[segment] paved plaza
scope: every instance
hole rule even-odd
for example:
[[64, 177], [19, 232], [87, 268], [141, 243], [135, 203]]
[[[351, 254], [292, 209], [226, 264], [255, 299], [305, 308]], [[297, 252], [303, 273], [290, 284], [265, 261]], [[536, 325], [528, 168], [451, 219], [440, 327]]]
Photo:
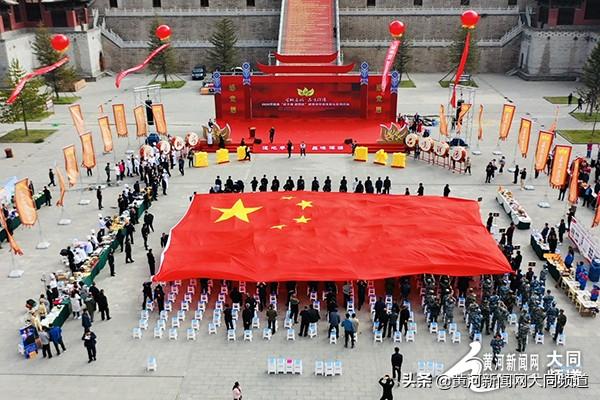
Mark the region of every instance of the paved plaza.
[[[242, 342], [239, 328], [237, 342], [227, 342], [223, 326], [216, 335], [208, 335], [206, 318], [201, 324], [197, 341], [188, 341], [182, 328], [177, 341], [152, 338], [152, 328], [158, 316], [151, 315], [151, 326], [140, 340], [131, 338], [132, 327], [137, 326], [142, 300], [142, 283], [148, 279], [148, 268], [140, 234], [136, 233], [133, 255], [135, 263], [125, 264], [124, 253], [116, 252], [116, 277], [110, 277], [106, 268], [96, 279], [97, 286], [105, 290], [113, 319], [94, 322], [93, 329], [98, 337], [98, 362], [88, 364], [81, 338], [81, 321], [69, 319], [63, 327], [67, 352], [51, 359], [27, 360], [17, 353], [18, 333], [25, 316], [25, 300], [38, 297], [43, 290], [42, 273], [61, 269], [59, 251], [77, 238], [83, 239], [98, 224], [94, 193], [71, 190], [66, 195], [64, 215], [73, 220], [70, 226], [57, 226], [61, 213], [58, 207], [43, 207], [39, 210], [40, 226], [16, 229], [15, 238], [26, 254], [20, 258], [11, 256], [5, 243], [0, 253], [0, 384], [3, 398], [85, 399], [206, 400], [231, 398], [232, 383], [239, 380], [246, 399], [379, 399], [381, 392], [378, 379], [391, 370], [389, 360], [395, 344], [390, 340], [374, 344], [368, 311], [360, 311], [361, 330], [355, 350], [328, 343], [326, 332], [328, 324], [321, 320], [317, 338], [286, 341], [283, 328], [268, 342], [259, 338], [267, 319], [261, 314], [261, 330], [254, 333], [254, 342]], [[493, 184], [484, 184], [485, 168], [497, 148], [498, 126], [503, 103], [508, 99], [516, 104], [517, 111], [509, 139], [498, 146], [512, 166], [519, 116], [527, 116], [534, 121], [533, 131], [550, 126], [556, 109], [541, 96], [565, 96], [577, 88], [575, 82], [529, 82], [501, 75], [480, 75], [475, 103], [485, 105], [484, 139], [481, 144], [482, 155], [472, 157], [473, 176], [466, 176], [410, 158], [405, 170], [354, 162], [349, 155], [310, 155], [305, 158], [258, 154], [248, 163], [234, 163], [197, 169], [186, 168], [185, 177], [173, 172], [168, 194], [152, 204], [155, 232], [149, 237], [155, 256], [159, 255], [160, 232], [168, 232], [186, 212], [192, 192], [206, 193], [217, 175], [245, 181], [247, 189], [253, 176], [304, 177], [307, 181], [315, 176], [322, 182], [329, 175], [335, 192], [343, 175], [350, 180], [390, 176], [393, 194], [403, 194], [406, 187], [415, 194], [419, 182], [424, 182], [426, 195], [441, 195], [445, 184], [450, 184], [453, 196], [474, 199], [481, 197], [482, 218], [492, 211], [501, 213], [495, 224], [505, 228], [511, 221], [495, 200], [498, 186], [508, 186], [533, 219], [532, 228], [557, 224], [565, 214], [568, 203], [557, 201], [558, 191], [549, 188], [546, 174], [531, 182], [535, 191], [520, 191], [509, 172], [497, 176]], [[600, 364], [598, 319], [581, 317], [563, 293], [553, 289], [554, 281], [548, 276], [548, 284], [568, 317], [566, 346], [557, 348], [562, 355], [568, 350], [582, 351], [582, 370], [589, 375], [589, 389], [506, 389], [480, 395], [461, 388], [444, 391], [434, 388], [394, 388], [395, 397], [463, 399], [468, 395], [499, 399], [541, 396], [552, 399], [600, 395]], [[38, 191], [47, 183], [48, 168], [63, 164], [62, 147], [74, 143], [79, 150], [79, 142], [66, 106], [55, 106], [55, 115], [31, 127], [55, 127], [59, 131], [40, 144], [11, 144], [16, 158], [0, 158], [0, 181], [13, 176], [31, 178]], [[120, 90], [114, 89], [114, 79], [106, 78], [90, 84], [81, 92], [81, 105], [87, 126], [93, 131], [99, 166], [92, 177], [81, 177], [86, 186], [105, 181], [103, 167], [114, 160], [113, 154], [100, 155], [101, 143], [96, 121], [100, 103], [109, 112], [111, 103], [124, 103], [129, 111], [134, 105], [133, 87], [148, 83], [150, 77], [139, 75], [129, 77]], [[416, 342], [399, 344], [404, 357], [403, 372], [417, 372], [417, 360], [437, 360], [449, 368], [468, 352], [467, 329], [460, 312], [455, 313], [463, 339], [461, 344], [439, 343], [428, 333], [425, 318], [413, 288], [413, 307], [418, 327]], [[188, 82], [182, 89], [161, 91], [171, 135], [183, 135], [189, 131], [201, 132], [201, 125], [214, 116], [213, 98], [199, 95], [200, 82]], [[399, 113], [437, 115], [440, 103], [447, 103], [448, 91], [438, 86], [438, 74], [413, 74], [417, 88], [399, 90]], [[267, 375], [267, 357], [303, 359], [303, 376]], [[343, 376], [314, 377], [314, 360], [334, 359], [343, 361]], [[516, 231], [514, 242], [522, 245], [524, 269], [529, 261], [537, 261], [537, 272], [542, 264], [529, 246], [529, 230]], [[540, 355], [540, 374], [544, 373], [548, 355], [556, 348], [547, 334], [545, 345], [529, 344], [526, 352]], [[582, 124], [568, 115], [569, 106], [561, 106], [558, 129], [591, 129], [591, 124]], [[105, 216], [117, 213], [116, 198], [122, 188], [113, 186], [104, 190]], [[128, 149], [137, 151], [140, 141], [133, 139], [116, 139], [116, 157], [120, 160]], [[593, 210], [579, 207], [576, 218], [588, 227], [591, 223]], [[516, 346], [513, 325], [503, 354], [514, 353]], [[147, 357], [157, 357], [158, 371], [145, 372]], [[6, 278], [9, 271], [16, 268], [26, 271], [20, 279]], [[35, 250], [41, 238], [51, 243], [48, 250]], [[551, 207], [545, 210], [536, 206], [547, 195]], [[483, 352], [489, 352], [491, 336], [483, 336]], [[19, 125], [0, 125], [1, 136]], [[585, 155], [585, 145], [574, 146], [574, 155]], [[525, 167], [531, 171], [534, 140]], [[129, 132], [134, 131], [132, 112], [128, 111]], [[89, 206], [76, 205], [80, 199], [93, 200]], [[378, 263], [376, 246], [372, 250], [372, 263]], [[569, 243], [568, 239], [560, 248], [564, 254]], [[287, 140], [284, 132], [278, 132], [280, 141]], [[558, 135], [557, 143], [569, 144]], [[133, 178], [126, 178], [125, 183], [133, 184]], [[59, 190], [52, 188], [55, 200]], [[182, 326], [189, 327], [189, 316]]]

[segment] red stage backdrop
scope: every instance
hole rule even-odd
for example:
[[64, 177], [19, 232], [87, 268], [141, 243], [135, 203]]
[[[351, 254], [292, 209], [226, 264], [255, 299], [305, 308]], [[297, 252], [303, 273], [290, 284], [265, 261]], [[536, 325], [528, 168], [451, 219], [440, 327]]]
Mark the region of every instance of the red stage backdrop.
[[301, 117], [301, 115], [309, 115], [325, 117], [354, 117], [360, 114], [360, 83], [333, 83], [315, 82], [306, 84], [290, 83], [253, 83], [252, 88], [252, 107], [253, 117], [261, 118], [284, 117]]
[[168, 245], [162, 255], [160, 269], [153, 279], [158, 282], [200, 277], [252, 281], [379, 279], [396, 276], [426, 273], [466, 276], [485, 274], [501, 274], [511, 272], [511, 268], [492, 237], [483, 226], [478, 202], [454, 198], [307, 192], [272, 192], [266, 193], [221, 194], [196, 195], [184, 217], [171, 231]]

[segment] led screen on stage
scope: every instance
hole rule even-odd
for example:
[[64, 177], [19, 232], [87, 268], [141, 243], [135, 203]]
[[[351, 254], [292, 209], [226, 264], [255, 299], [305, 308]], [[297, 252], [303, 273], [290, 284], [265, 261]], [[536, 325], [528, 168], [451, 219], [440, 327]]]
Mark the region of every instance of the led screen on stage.
[[360, 83], [312, 83], [308, 84], [288, 83], [252, 83], [252, 116], [256, 118], [299, 117], [305, 115], [335, 117], [355, 117], [360, 115]]

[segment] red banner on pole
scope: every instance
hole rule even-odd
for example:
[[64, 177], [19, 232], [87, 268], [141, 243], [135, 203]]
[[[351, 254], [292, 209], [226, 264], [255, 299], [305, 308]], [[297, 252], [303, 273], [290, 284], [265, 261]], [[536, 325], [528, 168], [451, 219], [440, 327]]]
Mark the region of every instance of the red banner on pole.
[[390, 44], [385, 59], [383, 70], [381, 85], [381, 92], [384, 93], [386, 89], [388, 81], [388, 76], [395, 59], [400, 44], [400, 40], [393, 40]]
[[525, 118], [521, 118], [520, 126], [519, 130], [518, 141], [519, 148], [523, 158], [527, 157], [530, 140], [532, 121]]
[[128, 75], [132, 73], [137, 72], [145, 68], [152, 59], [161, 52], [170, 46], [170, 44], [166, 43], [157, 48], [152, 52], [148, 56], [143, 62], [133, 67], [126, 70], [122, 71], [117, 75], [115, 83], [116, 87], [119, 88], [122, 80]]
[[578, 158], [573, 161], [569, 187], [569, 191], [568, 200], [571, 205], [576, 204], [578, 200], [579, 194], [579, 183], [578, 176], [579, 178], [580, 164], [583, 158]]
[[478, 124], [478, 139], [480, 142], [483, 138], [483, 116], [484, 106], [482, 105], [481, 104], [479, 109]]
[[505, 141], [509, 134], [514, 116], [515, 111], [516, 107], [511, 104], [504, 104], [502, 113], [501, 120], [499, 135], [499, 139]]
[[540, 131], [539, 134], [538, 139], [535, 156], [535, 171], [543, 171], [547, 161], [551, 148], [553, 142], [554, 134], [550, 132], [544, 131]]
[[555, 145], [553, 165], [550, 176], [550, 183], [551, 187], [556, 188], [561, 188], [566, 184], [567, 180], [568, 170], [572, 147], [564, 145]]
[[440, 117], [439, 115], [440, 121], [440, 134], [444, 136], [448, 136], [448, 123], [446, 118], [445, 109], [444, 105], [440, 105]]

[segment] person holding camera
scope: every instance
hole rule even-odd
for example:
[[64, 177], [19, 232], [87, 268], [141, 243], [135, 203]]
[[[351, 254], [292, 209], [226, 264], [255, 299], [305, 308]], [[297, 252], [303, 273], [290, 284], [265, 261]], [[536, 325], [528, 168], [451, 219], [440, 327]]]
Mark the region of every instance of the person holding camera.
[[387, 374], [380, 378], [379, 383], [382, 387], [383, 391], [380, 400], [393, 400], [393, 394], [392, 390], [394, 386], [394, 382], [392, 378]]

